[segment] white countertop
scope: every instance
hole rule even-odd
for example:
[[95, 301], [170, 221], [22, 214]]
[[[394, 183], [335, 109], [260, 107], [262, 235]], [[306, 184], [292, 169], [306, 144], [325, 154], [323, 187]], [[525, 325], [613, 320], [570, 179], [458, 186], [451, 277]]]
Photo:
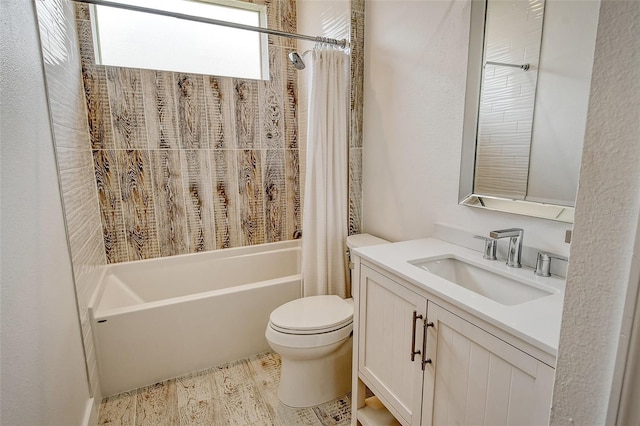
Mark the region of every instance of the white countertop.
[[[555, 357], [557, 353], [564, 296], [565, 280], [559, 277], [537, 277], [529, 267], [508, 268], [503, 260], [484, 260], [479, 252], [433, 238], [422, 239], [353, 249], [356, 255], [402, 278], [436, 296], [509, 333]], [[466, 289], [409, 263], [409, 261], [443, 255], [452, 255], [476, 265], [481, 265], [499, 274], [523, 280], [530, 284], [550, 291], [553, 294], [512, 306], [504, 305]]]

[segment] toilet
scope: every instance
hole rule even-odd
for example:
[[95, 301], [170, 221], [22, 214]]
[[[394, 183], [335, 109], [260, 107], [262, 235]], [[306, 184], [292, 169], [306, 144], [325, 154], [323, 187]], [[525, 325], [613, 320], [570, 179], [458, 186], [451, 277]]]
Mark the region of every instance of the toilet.
[[[350, 391], [351, 385], [352, 342], [353, 320], [353, 299], [343, 299], [335, 295], [305, 297], [291, 301], [277, 308], [271, 313], [265, 336], [271, 348], [280, 355], [282, 362], [278, 397], [283, 404], [295, 408], [315, 406], [331, 400]], [[347, 247], [351, 249], [365, 246], [383, 244], [388, 242], [368, 234], [360, 234], [347, 237]]]

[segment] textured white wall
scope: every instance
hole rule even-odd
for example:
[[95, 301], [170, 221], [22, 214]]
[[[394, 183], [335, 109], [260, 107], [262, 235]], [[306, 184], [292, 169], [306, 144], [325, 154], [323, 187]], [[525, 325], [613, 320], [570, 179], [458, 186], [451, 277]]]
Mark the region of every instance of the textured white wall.
[[552, 425], [580, 424], [605, 424], [620, 334], [628, 334], [630, 319], [623, 320], [623, 310], [631, 271], [640, 268], [638, 254], [632, 256], [640, 211], [640, 64], [640, 1], [602, 0], [600, 11], [589, 107], [577, 199], [574, 234], [571, 250], [572, 262], [569, 267], [552, 414]]
[[68, 249], [66, 238], [48, 114], [33, 2], [11, 0], [0, 2], [0, 44], [1, 138], [1, 269], [2, 273], [1, 294], [1, 400], [0, 423], [8, 425], [74, 425], [83, 422], [86, 409], [91, 407]]
[[564, 234], [570, 225], [511, 214], [487, 211], [458, 205], [458, 189], [468, 42], [470, 3], [466, 1], [438, 1], [372, 0], [366, 2], [365, 41], [365, 74], [363, 172], [363, 230], [391, 240], [413, 239], [432, 235], [434, 223], [444, 223], [486, 235], [491, 230], [515, 226], [525, 228], [524, 244], [567, 255], [570, 247], [564, 243]]

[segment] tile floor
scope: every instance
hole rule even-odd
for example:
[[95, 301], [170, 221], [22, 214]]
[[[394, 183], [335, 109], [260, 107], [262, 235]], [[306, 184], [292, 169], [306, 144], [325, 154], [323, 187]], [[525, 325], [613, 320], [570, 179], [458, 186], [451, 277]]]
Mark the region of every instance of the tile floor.
[[351, 402], [349, 394], [316, 407], [295, 409], [284, 406], [277, 397], [281, 358], [275, 353], [269, 352], [235, 362], [104, 399], [100, 407], [99, 425], [240, 425], [280, 425], [284, 426], [305, 425], [349, 425]]

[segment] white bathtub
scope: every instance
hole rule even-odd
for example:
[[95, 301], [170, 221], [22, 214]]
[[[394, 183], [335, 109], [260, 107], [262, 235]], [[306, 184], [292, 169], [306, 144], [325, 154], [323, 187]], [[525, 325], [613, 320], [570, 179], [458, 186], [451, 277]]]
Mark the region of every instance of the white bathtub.
[[288, 241], [261, 245], [117, 264], [108, 266], [89, 308], [94, 335], [102, 389], [104, 396], [111, 395], [253, 355], [269, 349], [264, 334], [271, 311], [282, 304], [301, 296], [300, 261], [300, 241]]

